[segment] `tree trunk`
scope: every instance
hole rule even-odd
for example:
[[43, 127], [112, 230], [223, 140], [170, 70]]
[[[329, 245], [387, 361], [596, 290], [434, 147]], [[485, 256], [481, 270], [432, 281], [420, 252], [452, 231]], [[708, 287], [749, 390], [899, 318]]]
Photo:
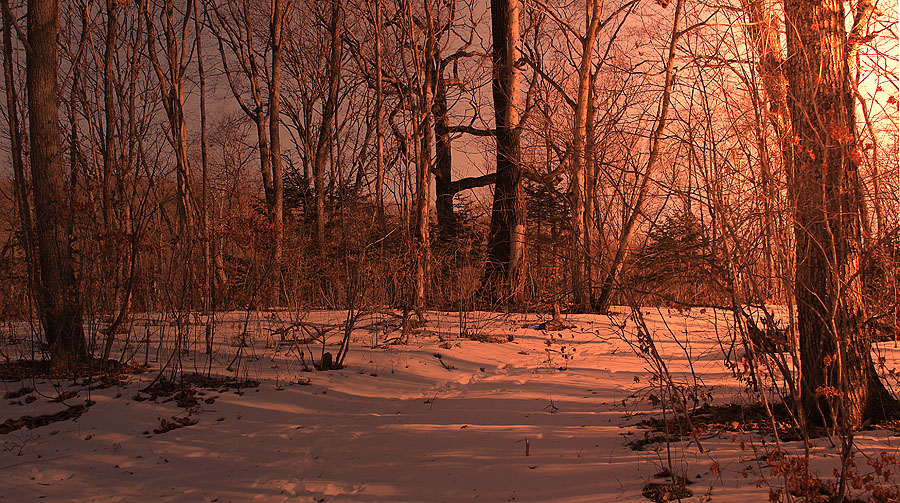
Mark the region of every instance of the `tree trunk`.
[[[201, 149], [201, 195], [200, 208], [201, 230], [200, 234], [202, 239], [204, 282], [206, 291], [204, 297], [205, 311], [210, 313], [210, 320], [214, 319], [215, 305], [215, 279], [212, 269], [212, 253], [210, 221], [208, 198], [209, 185], [207, 124], [206, 117], [206, 86], [199, 15], [198, 1], [194, 5], [194, 18], [196, 39], [197, 63], [200, 97], [200, 127]], [[207, 340], [207, 354], [211, 354], [211, 328]]]
[[519, 113], [521, 73], [517, 65], [520, 41], [518, 0], [491, 0], [493, 50], [493, 81], [492, 85], [496, 126], [497, 162], [493, 205], [487, 247], [487, 255], [481, 290], [487, 300], [513, 299], [519, 295], [521, 288], [521, 267], [523, 263], [526, 217], [520, 147]]
[[62, 369], [70, 369], [77, 360], [87, 357], [82, 324], [82, 316], [78, 285], [74, 272], [71, 243], [66, 231], [65, 220], [73, 217], [64, 213], [66, 209], [63, 186], [64, 175], [60, 153], [60, 133], [58, 119], [57, 48], [59, 0], [29, 0], [27, 22], [28, 49], [26, 66], [31, 152], [31, 167], [35, 209], [36, 236], [41, 278], [39, 288], [42, 324], [54, 364]]
[[271, 155], [269, 146], [268, 127], [267, 117], [260, 97], [258, 97], [256, 109], [252, 118], [257, 128], [257, 145], [260, 164], [260, 168], [269, 220], [272, 221], [274, 201], [273, 178], [271, 168]]
[[416, 74], [419, 80], [418, 99], [418, 111], [421, 118], [416, 124], [418, 139], [416, 147], [415, 227], [416, 231], [415, 239], [414, 306], [418, 313], [425, 307], [431, 258], [430, 239], [430, 188], [433, 135], [433, 112], [435, 83], [439, 64], [439, 60], [434, 21], [432, 14], [430, 1], [426, 0], [424, 5], [425, 13], [425, 50], [423, 56], [423, 68]]
[[[433, 111], [434, 119], [434, 131], [436, 139], [435, 150], [435, 165], [434, 169], [436, 200], [435, 208], [440, 239], [450, 240], [456, 235], [456, 221], [453, 206], [452, 177], [452, 155], [446, 91], [446, 85], [442, 71], [438, 67], [436, 76]], [[438, 60], [439, 56], [434, 54], [434, 59]]]
[[585, 209], [586, 187], [585, 169], [587, 164], [585, 146], [586, 141], [591, 79], [592, 54], [599, 30], [602, 4], [601, 0], [592, 0], [586, 21], [588, 24], [585, 35], [582, 39], [582, 52], [578, 75], [578, 87], [573, 130], [571, 176], [570, 185], [572, 240], [571, 248], [573, 255], [571, 266], [572, 271], [574, 303], [577, 310], [586, 311], [590, 309], [590, 290], [588, 266], [589, 254]]
[[332, 0], [332, 13], [331, 24], [329, 28], [331, 43], [330, 54], [328, 62], [329, 91], [323, 109], [323, 113], [315, 155], [313, 168], [316, 205], [316, 241], [319, 253], [324, 255], [325, 243], [325, 169], [333, 141], [332, 137], [336, 112], [339, 86], [340, 82], [341, 54], [341, 41], [342, 21], [340, 1]]
[[104, 222], [107, 232], [111, 231], [113, 226], [112, 219], [112, 191], [113, 183], [112, 179], [116, 161], [115, 154], [115, 132], [116, 122], [115, 109], [114, 70], [113, 66], [116, 48], [117, 26], [118, 21], [117, 16], [118, 4], [117, 0], [107, 0], [106, 4], [107, 22], [106, 40], [103, 64], [104, 78], [104, 99], [106, 128], [105, 132], [102, 189], [102, 206]]
[[376, 65], [376, 101], [375, 110], [377, 151], [376, 156], [376, 211], [379, 228], [382, 233], [386, 232], [387, 226], [384, 209], [384, 177], [385, 173], [384, 158], [383, 104], [382, 57], [382, 23], [381, 0], [375, 0], [375, 37]]
[[778, 22], [772, 9], [765, 6], [762, 0], [742, 0], [742, 5], [749, 21], [747, 25], [757, 58], [757, 67], [765, 91], [767, 95], [770, 115], [778, 140], [785, 167], [789, 169], [792, 164], [793, 152], [791, 116], [787, 103], [788, 82], [783, 71], [784, 63], [781, 40], [778, 28]]
[[[793, 152], [791, 117], [787, 105], [787, 81], [783, 71], [784, 60], [778, 22], [774, 9], [765, 7], [763, 0], [741, 0], [742, 7], [748, 19], [747, 26], [756, 57], [756, 65], [767, 99], [767, 106], [758, 108], [768, 110], [766, 114], [774, 128], [784, 169], [789, 172], [792, 166]], [[768, 158], [764, 135], [758, 131], [757, 136], [760, 147], [763, 191], [766, 197], [765, 201], [766, 211], [765, 220], [767, 268], [770, 272], [769, 298], [778, 298], [776, 293], [781, 290], [779, 283], [771, 276], [777, 268], [771, 247], [774, 243], [774, 210], [769, 209], [772, 203], [774, 181], [771, 163]]]
[[290, 6], [288, 0], [273, 0], [272, 9], [272, 18], [270, 26], [270, 45], [272, 52], [272, 70], [269, 87], [269, 133], [271, 145], [271, 153], [272, 187], [273, 193], [271, 210], [274, 229], [274, 244], [273, 255], [276, 266], [281, 263], [284, 230], [283, 225], [283, 200], [284, 196], [283, 177], [283, 168], [280, 145], [280, 113], [283, 30], [286, 16]]
[[584, 161], [583, 171], [584, 175], [584, 208], [583, 219], [584, 233], [583, 238], [584, 290], [590, 305], [595, 302], [594, 287], [594, 281], [596, 256], [598, 248], [598, 234], [596, 229], [597, 209], [597, 177], [595, 157], [595, 134], [594, 119], [595, 115], [594, 94], [594, 78], [597, 74], [593, 74], [589, 76], [588, 99], [588, 105], [585, 130]]
[[844, 24], [844, 9], [841, 0], [814, 2], [787, 0], [785, 4], [788, 56], [785, 62], [785, 71], [791, 92], [787, 94], [788, 109], [792, 120], [793, 142], [797, 143], [792, 170], [791, 195], [796, 204], [794, 210], [796, 258], [795, 294], [797, 299], [801, 368], [801, 401], [808, 424], [839, 424], [854, 427], [866, 420], [876, 421], [900, 413], [897, 402], [880, 382], [872, 362], [870, 335], [864, 325], [866, 318], [860, 271], [860, 253], [862, 241], [861, 200], [858, 185], [854, 99], [846, 52], [847, 36]]
[[[169, 124], [170, 138], [174, 153], [176, 166], [176, 208], [178, 219], [177, 235], [183, 240], [190, 240], [193, 230], [193, 201], [190, 183], [190, 168], [187, 156], [187, 145], [184, 114], [184, 98], [183, 87], [185, 67], [185, 55], [186, 47], [177, 45], [180, 38], [176, 36], [176, 26], [180, 24], [183, 30], [187, 25], [187, 20], [176, 24], [174, 0], [165, 0], [160, 17], [165, 38], [165, 54], [167, 67], [164, 69], [157, 54], [156, 45], [156, 27], [147, 2], [141, 5], [147, 28], [148, 53], [158, 80], [162, 100]], [[187, 11], [184, 16], [191, 15]], [[185, 260], [189, 259], [186, 252]]]

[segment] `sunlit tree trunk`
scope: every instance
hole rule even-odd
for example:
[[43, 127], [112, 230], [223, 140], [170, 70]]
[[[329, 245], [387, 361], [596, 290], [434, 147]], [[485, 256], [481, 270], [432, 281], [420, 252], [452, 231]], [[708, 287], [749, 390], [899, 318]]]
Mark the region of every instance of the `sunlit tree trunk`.
[[796, 143], [790, 188], [794, 202], [796, 260], [795, 293], [797, 301], [801, 367], [801, 401], [808, 420], [813, 423], [839, 422], [853, 427], [867, 420], [878, 420], [900, 413], [897, 402], [881, 384], [872, 362], [870, 333], [865, 326], [866, 318], [860, 270], [862, 239], [861, 207], [864, 203], [858, 190], [859, 174], [855, 124], [855, 105], [847, 56], [847, 35], [844, 25], [844, 7], [840, 0], [809, 2], [805, 0], [785, 0], [788, 57], [785, 62], [785, 73], [790, 91], [787, 95], [787, 103], [792, 122], [792, 142]]
[[588, 12], [586, 32], [581, 40], [582, 44], [581, 61], [578, 70], [578, 85], [573, 130], [570, 187], [572, 238], [572, 247], [573, 259], [571, 263], [574, 301], [576, 309], [584, 311], [590, 308], [590, 297], [586, 266], [588, 258], [586, 242], [587, 235], [585, 225], [585, 165], [585, 145], [590, 94], [589, 90], [593, 51], [600, 25], [600, 12], [602, 1], [592, 0]]
[[[430, 190], [432, 153], [434, 140], [433, 127], [433, 116], [434, 92], [439, 62], [435, 22], [430, 1], [424, 3], [425, 17], [425, 49], [422, 60], [422, 68], [417, 72], [418, 88], [417, 94], [419, 118], [416, 125], [419, 142], [416, 146], [415, 203], [415, 260], [414, 283], [414, 307], [418, 310], [424, 309], [428, 290], [431, 257], [430, 236]], [[411, 31], [413, 20], [412, 12], [408, 11]]]

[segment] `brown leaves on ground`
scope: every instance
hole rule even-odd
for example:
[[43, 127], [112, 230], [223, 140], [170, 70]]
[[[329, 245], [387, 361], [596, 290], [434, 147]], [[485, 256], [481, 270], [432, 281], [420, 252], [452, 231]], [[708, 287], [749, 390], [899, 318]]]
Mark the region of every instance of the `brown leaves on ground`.
[[142, 366], [110, 360], [90, 359], [78, 363], [76, 367], [65, 372], [60, 371], [48, 360], [19, 360], [0, 363], [0, 380], [10, 382], [37, 379], [69, 379], [77, 377], [92, 383], [96, 387], [106, 387], [120, 383], [120, 376], [127, 374], [138, 374], [144, 371]]
[[189, 417], [180, 417], [174, 416], [170, 418], [160, 417], [160, 427], [153, 430], [153, 433], [160, 434], [168, 432], [177, 429], [197, 424], [198, 421]]
[[9, 419], [0, 424], [0, 434], [8, 434], [19, 429], [24, 428], [32, 429], [48, 425], [52, 423], [76, 418], [86, 412], [88, 407], [94, 403], [86, 402], [85, 404], [81, 404], [68, 407], [64, 410], [53, 414], [48, 414], [36, 416], [24, 416], [18, 419]]

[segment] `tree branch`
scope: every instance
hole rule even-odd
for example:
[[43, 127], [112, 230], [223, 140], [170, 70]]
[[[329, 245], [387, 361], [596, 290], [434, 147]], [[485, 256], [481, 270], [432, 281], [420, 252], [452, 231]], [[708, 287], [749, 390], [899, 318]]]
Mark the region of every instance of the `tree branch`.
[[476, 177], [468, 177], [450, 183], [449, 188], [449, 194], [455, 194], [463, 190], [481, 187], [494, 184], [496, 179], [496, 174], [493, 173], [488, 174]]
[[450, 126], [447, 130], [451, 133], [464, 133], [469, 134], [474, 136], [487, 137], [493, 137], [496, 133], [496, 129], [482, 129], [471, 126], [458, 125], [456, 126]]

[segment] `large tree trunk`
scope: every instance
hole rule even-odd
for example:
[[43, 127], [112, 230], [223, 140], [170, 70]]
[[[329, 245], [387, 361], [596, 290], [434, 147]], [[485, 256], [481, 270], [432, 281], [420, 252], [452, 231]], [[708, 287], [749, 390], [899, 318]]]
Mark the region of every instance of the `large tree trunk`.
[[63, 186], [64, 176], [60, 153], [60, 134], [58, 118], [57, 51], [58, 21], [58, 0], [29, 0], [27, 22], [28, 51], [26, 67], [30, 132], [32, 181], [34, 194], [36, 234], [40, 271], [41, 321], [54, 364], [62, 368], [71, 368], [75, 361], [86, 357], [78, 283], [74, 273], [71, 245], [64, 221], [72, 216], [64, 213], [68, 206], [65, 202]]
[[808, 1], [804, 0], [786, 0], [785, 6], [788, 52], [785, 69], [790, 91], [787, 102], [792, 121], [793, 139], [797, 144], [793, 165], [793, 178], [790, 188], [794, 202], [796, 260], [795, 293], [797, 300], [801, 366], [801, 399], [804, 414], [811, 424], [839, 422], [853, 427], [867, 420], [879, 420], [900, 411], [897, 402], [884, 388], [877, 376], [871, 357], [871, 338], [864, 325], [866, 318], [860, 271], [860, 253], [862, 241], [861, 209], [864, 204], [857, 189], [859, 177], [856, 152], [855, 107], [847, 58], [843, 3], [839, 0]]
[[488, 300], [513, 299], [521, 292], [521, 270], [524, 254], [526, 215], [520, 149], [519, 111], [520, 91], [520, 71], [516, 63], [519, 56], [520, 33], [518, 0], [491, 0], [493, 48], [493, 95], [495, 115], [497, 154], [496, 159], [497, 163], [491, 225], [488, 238], [486, 263], [482, 281], [482, 293]]

